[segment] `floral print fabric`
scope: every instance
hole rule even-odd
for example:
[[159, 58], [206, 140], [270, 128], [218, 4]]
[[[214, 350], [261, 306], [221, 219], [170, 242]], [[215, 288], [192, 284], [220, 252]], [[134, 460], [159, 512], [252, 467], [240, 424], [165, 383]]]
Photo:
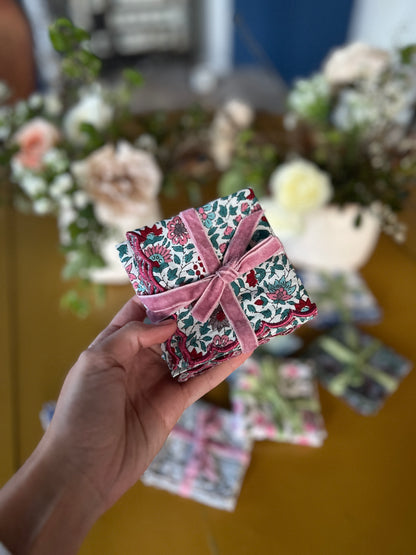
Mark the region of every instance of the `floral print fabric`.
[[142, 482], [200, 502], [213, 507], [230, 511], [234, 509], [244, 475], [249, 464], [252, 444], [248, 440], [236, 437], [233, 431], [233, 415], [228, 411], [199, 400], [186, 410], [173, 429], [161, 450], [141, 478]]
[[319, 399], [313, 368], [310, 363], [295, 359], [278, 359], [268, 354], [249, 358], [232, 376], [230, 383], [231, 398], [236, 425], [236, 434], [240, 437], [246, 436], [255, 440], [269, 440], [317, 447], [322, 445], [326, 435], [323, 419], [321, 415]]
[[[137, 294], [146, 295], [157, 293], [196, 281], [207, 275], [203, 262], [198, 254], [198, 250], [179, 215], [127, 234], [127, 241], [118, 246], [119, 255]], [[259, 344], [266, 342], [275, 335], [286, 334], [315, 316], [316, 310], [285, 254], [281, 253], [260, 264], [230, 283], [256, 335]], [[176, 334], [162, 346], [164, 356], [171, 370], [172, 375], [183, 381], [223, 360], [240, 354], [240, 347], [234, 330], [219, 304], [207, 322], [202, 323], [192, 318], [191, 305], [178, 310], [174, 315], [178, 325]], [[227, 197], [213, 201], [199, 208], [197, 212], [218, 259], [222, 260], [237, 227], [244, 217], [261, 208], [251, 189], [246, 189]], [[273, 233], [265, 217], [262, 217], [253, 236], [248, 249]]]

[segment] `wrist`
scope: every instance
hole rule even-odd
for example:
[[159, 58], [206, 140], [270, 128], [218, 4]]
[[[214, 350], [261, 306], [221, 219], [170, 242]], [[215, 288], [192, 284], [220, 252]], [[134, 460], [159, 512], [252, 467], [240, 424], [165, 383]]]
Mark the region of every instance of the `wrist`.
[[101, 499], [86, 478], [76, 471], [60, 452], [48, 442], [47, 433], [30, 458], [3, 489], [0, 501], [0, 539], [13, 553], [61, 553], [75, 553], [94, 523], [103, 512]]

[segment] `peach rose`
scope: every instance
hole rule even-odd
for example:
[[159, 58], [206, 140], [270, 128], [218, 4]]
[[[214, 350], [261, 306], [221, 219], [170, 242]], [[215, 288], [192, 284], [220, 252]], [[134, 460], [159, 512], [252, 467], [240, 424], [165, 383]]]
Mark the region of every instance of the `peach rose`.
[[60, 140], [60, 134], [57, 128], [42, 118], [35, 118], [21, 127], [14, 138], [20, 149], [15, 157], [25, 168], [33, 170], [40, 170], [43, 165], [43, 156]]
[[87, 193], [94, 203], [97, 217], [106, 225], [113, 225], [118, 219], [135, 218], [139, 225], [139, 219], [152, 217], [150, 207], [154, 205], [160, 189], [162, 174], [152, 155], [144, 151], [135, 148], [127, 142], [120, 142], [117, 146], [107, 145], [97, 150], [84, 160], [73, 164], [71, 168], [80, 185]]

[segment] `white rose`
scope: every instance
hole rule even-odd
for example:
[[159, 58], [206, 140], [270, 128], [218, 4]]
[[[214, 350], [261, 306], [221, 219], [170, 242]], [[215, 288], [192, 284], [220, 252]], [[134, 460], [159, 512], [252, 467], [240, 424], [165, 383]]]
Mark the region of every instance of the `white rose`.
[[68, 139], [75, 144], [82, 145], [87, 141], [87, 135], [80, 129], [81, 123], [88, 123], [92, 125], [98, 130], [104, 129], [110, 122], [113, 116], [113, 109], [110, 105], [106, 103], [101, 94], [97, 90], [82, 97], [80, 101], [66, 114], [63, 123], [64, 132]]
[[390, 61], [390, 55], [387, 51], [357, 42], [335, 50], [330, 54], [328, 59], [324, 62], [323, 73], [331, 86], [340, 86], [349, 84], [360, 79], [374, 79], [386, 68]]
[[302, 214], [318, 208], [322, 206], [328, 202], [332, 193], [332, 186], [329, 178], [327, 174], [319, 169], [315, 164], [302, 159], [298, 159], [283, 164], [274, 171], [270, 179], [270, 188], [273, 196], [280, 207], [284, 210], [296, 213]]

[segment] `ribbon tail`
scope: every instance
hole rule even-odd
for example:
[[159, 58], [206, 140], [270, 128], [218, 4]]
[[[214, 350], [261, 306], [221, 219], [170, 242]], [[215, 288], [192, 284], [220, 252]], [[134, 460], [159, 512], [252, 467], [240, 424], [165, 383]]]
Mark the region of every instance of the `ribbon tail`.
[[225, 287], [225, 283], [219, 279], [212, 279], [200, 297], [195, 304], [191, 312], [193, 317], [200, 322], [206, 322], [220, 302]]
[[231, 286], [227, 284], [224, 289], [221, 299], [221, 306], [229, 321], [233, 323], [235, 332], [238, 340], [240, 344], [242, 353], [248, 353], [254, 351], [258, 345], [257, 337], [241, 307], [240, 303], [237, 298]]
[[205, 282], [202, 280], [185, 285], [173, 290], [168, 290], [151, 295], [137, 295], [147, 310], [147, 314], [152, 323], [156, 323], [170, 316], [179, 309], [187, 306], [202, 294], [207, 287]]

